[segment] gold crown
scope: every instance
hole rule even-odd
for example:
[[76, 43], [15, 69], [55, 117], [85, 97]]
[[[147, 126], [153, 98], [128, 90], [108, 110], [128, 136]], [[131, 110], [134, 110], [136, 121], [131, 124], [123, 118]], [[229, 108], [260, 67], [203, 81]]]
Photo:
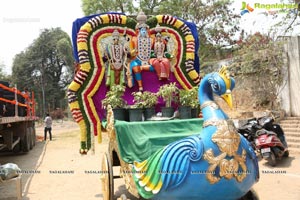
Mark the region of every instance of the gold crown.
[[139, 23], [145, 23], [147, 19], [147, 17], [144, 13], [143, 11], [140, 11], [137, 16], [137, 18], [136, 18]]
[[155, 31], [158, 33], [160, 33], [162, 30], [161, 26], [158, 24], [157, 24], [155, 28]]
[[229, 89], [230, 89], [231, 85], [230, 73], [229, 72], [227, 68], [229, 67], [226, 66], [222, 66], [218, 73], [223, 79], [226, 85], [226, 88]]
[[136, 17], [138, 24], [137, 22], [136, 29], [147, 28], [148, 30], [149, 26], [146, 24], [147, 18], [147, 17], [143, 11], [140, 11], [137, 16], [137, 19]]
[[112, 34], [112, 37], [117, 38], [119, 38], [119, 34], [120, 35], [117, 29], [115, 29]]
[[155, 36], [158, 37], [162, 37], [162, 35], [159, 31], [158, 34], [157, 32]]

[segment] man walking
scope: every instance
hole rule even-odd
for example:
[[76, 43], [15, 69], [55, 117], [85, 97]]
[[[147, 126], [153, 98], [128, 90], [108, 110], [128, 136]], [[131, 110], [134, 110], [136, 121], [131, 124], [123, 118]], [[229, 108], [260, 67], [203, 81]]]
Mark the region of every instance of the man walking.
[[52, 140], [52, 132], [51, 134], [52, 126], [52, 119], [48, 113], [46, 115], [45, 121], [44, 119], [45, 124], [44, 135], [44, 139], [46, 142], [47, 136], [47, 132], [49, 131], [50, 140]]

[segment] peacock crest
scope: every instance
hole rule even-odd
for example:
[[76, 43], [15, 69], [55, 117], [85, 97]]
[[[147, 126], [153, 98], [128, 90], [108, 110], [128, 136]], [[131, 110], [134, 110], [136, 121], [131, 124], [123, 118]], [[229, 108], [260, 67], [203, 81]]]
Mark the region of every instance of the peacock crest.
[[230, 74], [228, 70], [228, 67], [226, 66], [222, 66], [219, 71], [218, 74], [221, 76], [225, 83], [227, 88], [230, 88], [231, 87], [231, 83]]

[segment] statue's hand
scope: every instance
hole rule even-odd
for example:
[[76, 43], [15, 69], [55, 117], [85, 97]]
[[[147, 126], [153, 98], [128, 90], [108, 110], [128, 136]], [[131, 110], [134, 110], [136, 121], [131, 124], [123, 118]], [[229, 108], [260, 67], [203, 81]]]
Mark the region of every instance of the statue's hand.
[[137, 53], [137, 51], [138, 50], [134, 49], [133, 50], [132, 49], [130, 53], [131, 57], [135, 57]]
[[107, 56], [103, 56], [102, 58], [103, 62], [107, 62], [108, 59]]

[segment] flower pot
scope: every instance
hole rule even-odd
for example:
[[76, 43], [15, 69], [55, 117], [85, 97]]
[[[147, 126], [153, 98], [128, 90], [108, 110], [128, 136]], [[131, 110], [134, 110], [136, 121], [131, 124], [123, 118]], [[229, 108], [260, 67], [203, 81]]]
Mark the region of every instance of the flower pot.
[[180, 119], [187, 119], [191, 118], [191, 107], [189, 106], [179, 106], [178, 111], [179, 111], [179, 115]]
[[141, 108], [130, 108], [129, 110], [128, 108], [129, 120], [130, 122], [137, 121], [143, 121], [143, 109]]
[[149, 119], [154, 116], [155, 116], [156, 112], [155, 114], [155, 108], [153, 107], [149, 108], [145, 108], [144, 111], [144, 116], [145, 120]]
[[200, 109], [198, 108], [192, 108], [191, 111], [191, 117], [194, 118], [198, 118], [200, 113]]
[[173, 107], [162, 107], [161, 109], [162, 113], [162, 117], [172, 117], [174, 115], [174, 111], [175, 111]]
[[115, 108], [113, 109], [112, 109], [114, 114], [114, 118], [115, 120], [119, 120], [126, 121], [126, 109], [124, 108]]

